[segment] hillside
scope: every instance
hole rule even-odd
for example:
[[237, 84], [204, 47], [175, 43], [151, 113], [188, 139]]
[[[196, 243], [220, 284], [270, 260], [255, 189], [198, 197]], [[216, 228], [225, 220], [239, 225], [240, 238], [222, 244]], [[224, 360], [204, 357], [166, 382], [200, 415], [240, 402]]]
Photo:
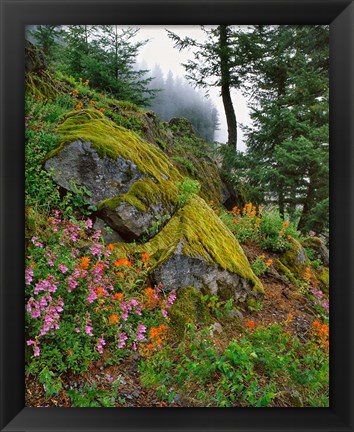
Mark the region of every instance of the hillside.
[[329, 253], [324, 241], [313, 232], [301, 234], [292, 220], [283, 216], [272, 206], [258, 206], [246, 201], [244, 190], [234, 190], [225, 182], [213, 147], [201, 138], [188, 120], [173, 118], [166, 124], [153, 112], [90, 87], [90, 77], [74, 78], [48, 68], [41, 52], [28, 42], [26, 49], [26, 289], [26, 406], [105, 407], [137, 406], [184, 407], [204, 406], [219, 407], [265, 406], [274, 407], [327, 407], [329, 402]]

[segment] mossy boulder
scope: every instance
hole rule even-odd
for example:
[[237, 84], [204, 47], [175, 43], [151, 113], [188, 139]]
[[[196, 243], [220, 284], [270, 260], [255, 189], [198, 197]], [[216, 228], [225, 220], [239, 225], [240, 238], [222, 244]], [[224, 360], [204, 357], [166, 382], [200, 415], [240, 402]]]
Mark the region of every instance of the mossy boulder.
[[301, 245], [305, 248], [310, 249], [314, 257], [309, 257], [312, 259], [317, 259], [321, 261], [324, 266], [328, 267], [329, 265], [329, 252], [327, 248], [321, 238], [313, 236], [314, 237], [309, 237], [303, 240]]
[[99, 216], [125, 239], [130, 241], [138, 238], [145, 232], [149, 230], [156, 220], [168, 220], [177, 208], [177, 183], [182, 180], [182, 176], [164, 154], [152, 144], [145, 142], [133, 132], [116, 125], [104, 117], [102, 113], [93, 109], [74, 111], [65, 115], [58, 129], [61, 139], [58, 147], [48, 154], [45, 163], [45, 169], [51, 173], [53, 178], [59, 185], [67, 190], [74, 191], [78, 187], [84, 187], [89, 193], [88, 200], [100, 210]]
[[323, 267], [321, 266], [320, 268], [316, 270], [316, 277], [319, 283], [319, 286], [322, 291], [326, 294], [328, 295], [329, 293], [329, 268], [327, 267]]
[[291, 243], [291, 248], [279, 258], [280, 263], [284, 265], [295, 277], [302, 278], [304, 274], [306, 266], [307, 257], [304, 249], [302, 245], [296, 240], [292, 238], [290, 241]]
[[[246, 257], [240, 245], [233, 235], [201, 197], [195, 196], [190, 197], [187, 203], [183, 208], [179, 209], [162, 230], [147, 243], [137, 246], [133, 251], [139, 253], [149, 253], [152, 266], [150, 274], [151, 281], [156, 284], [161, 282], [166, 290], [178, 289], [186, 287], [194, 287], [197, 291], [201, 291], [211, 294], [216, 294], [223, 299], [233, 298], [240, 302], [246, 301], [251, 297], [260, 298], [264, 292], [262, 284], [254, 274]], [[130, 245], [117, 244], [117, 253], [123, 257], [131, 251]]]
[[175, 303], [169, 312], [170, 326], [177, 338], [182, 339], [187, 325], [187, 324], [204, 323], [210, 321], [211, 317], [208, 308], [202, 300], [202, 294], [192, 287], [185, 287], [177, 291], [177, 298]]

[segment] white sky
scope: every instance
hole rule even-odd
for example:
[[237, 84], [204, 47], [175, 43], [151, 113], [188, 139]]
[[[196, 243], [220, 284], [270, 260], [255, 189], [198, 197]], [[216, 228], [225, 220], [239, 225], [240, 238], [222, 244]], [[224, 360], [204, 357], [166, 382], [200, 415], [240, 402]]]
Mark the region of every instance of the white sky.
[[[140, 54], [137, 59], [138, 63], [144, 62], [148, 69], [152, 70], [156, 63], [160, 65], [165, 77], [170, 69], [175, 77], [177, 76], [184, 76], [184, 69], [181, 64], [192, 58], [192, 53], [186, 50], [180, 52], [175, 48], [173, 48], [173, 43], [168, 37], [165, 27], [182, 37], [187, 36], [202, 41], [204, 34], [199, 26], [191, 25], [188, 26], [139, 26], [140, 30], [138, 34], [140, 39], [149, 39], [148, 43], [140, 49]], [[215, 140], [221, 142], [226, 142], [227, 138], [227, 126], [220, 92], [218, 88], [212, 88], [210, 91], [210, 97], [219, 113], [220, 130], [216, 132]], [[232, 94], [236, 116], [238, 124], [250, 124], [250, 119], [246, 101], [244, 97], [238, 92], [234, 91]], [[246, 149], [243, 140], [242, 131], [238, 127], [238, 141], [237, 145], [239, 151]]]

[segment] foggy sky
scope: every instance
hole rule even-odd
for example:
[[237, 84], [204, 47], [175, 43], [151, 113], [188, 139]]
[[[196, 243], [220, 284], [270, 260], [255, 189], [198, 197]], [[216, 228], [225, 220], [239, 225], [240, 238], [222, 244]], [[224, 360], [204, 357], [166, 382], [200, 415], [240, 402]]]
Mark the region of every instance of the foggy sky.
[[[170, 69], [175, 76], [184, 76], [185, 71], [181, 63], [185, 62], [192, 57], [192, 53], [186, 50], [180, 52], [173, 47], [173, 41], [168, 38], [166, 28], [177, 34], [181, 37], [188, 36], [202, 42], [204, 34], [199, 26], [189, 25], [184, 26], [139, 26], [140, 30], [138, 34], [139, 40], [149, 39], [148, 43], [140, 49], [137, 61], [146, 65], [148, 69], [152, 70], [156, 63], [160, 65], [165, 77]], [[225, 115], [219, 89], [217, 88], [210, 88], [210, 97], [218, 111], [220, 124], [219, 129], [215, 134], [215, 140], [221, 142], [226, 142], [227, 138], [227, 128]], [[233, 91], [232, 95], [238, 124], [250, 124], [249, 112], [247, 106], [245, 98], [237, 91]], [[238, 150], [245, 150], [245, 145], [243, 141], [242, 131], [238, 128], [238, 140], [237, 144]]]

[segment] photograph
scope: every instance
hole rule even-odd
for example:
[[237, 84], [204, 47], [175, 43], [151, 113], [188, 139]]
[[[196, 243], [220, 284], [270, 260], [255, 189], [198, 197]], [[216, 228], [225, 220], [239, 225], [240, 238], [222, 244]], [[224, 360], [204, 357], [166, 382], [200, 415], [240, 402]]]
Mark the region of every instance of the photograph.
[[96, 408], [154, 407], [159, 408], [257, 408], [330, 408], [330, 285], [329, 280], [330, 246], [330, 152], [329, 113], [330, 26], [326, 24], [172, 25], [51, 25], [26, 25], [24, 45], [25, 86], [24, 107], [25, 184], [24, 221], [24, 321], [25, 407]]

